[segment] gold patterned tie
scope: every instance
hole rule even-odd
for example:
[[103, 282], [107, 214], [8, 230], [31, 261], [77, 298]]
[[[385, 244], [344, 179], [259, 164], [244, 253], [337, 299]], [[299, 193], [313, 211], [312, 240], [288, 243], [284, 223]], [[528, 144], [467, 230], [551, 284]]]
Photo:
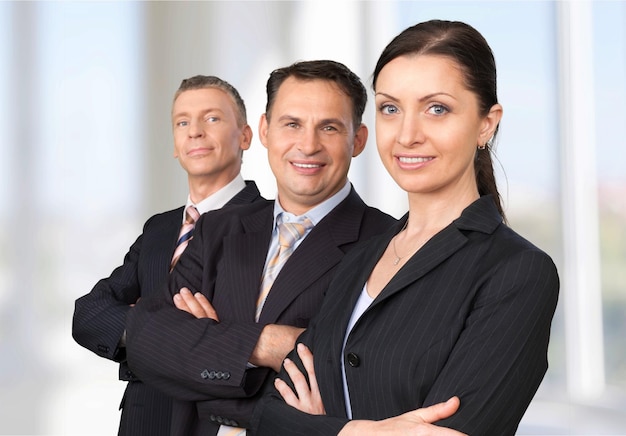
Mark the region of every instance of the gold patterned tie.
[[179, 235], [176, 248], [173, 255], [170, 267], [170, 272], [171, 272], [193, 236], [193, 231], [195, 227], [195, 224], [200, 217], [199, 213], [195, 206], [190, 205], [186, 208], [185, 215], [185, 221], [182, 226]]
[[294, 250], [294, 246], [297, 241], [304, 236], [305, 232], [313, 226], [311, 221], [305, 217], [299, 222], [285, 222], [278, 225], [278, 235], [279, 243], [275, 248], [266, 266], [261, 286], [261, 290], [257, 301], [256, 320], [258, 321], [261, 311], [276, 277], [287, 260]]

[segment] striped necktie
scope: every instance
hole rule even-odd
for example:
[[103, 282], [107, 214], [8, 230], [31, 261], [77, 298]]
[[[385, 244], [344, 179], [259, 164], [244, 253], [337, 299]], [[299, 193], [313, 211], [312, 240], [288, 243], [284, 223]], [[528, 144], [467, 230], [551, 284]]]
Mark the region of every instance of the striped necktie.
[[177, 245], [172, 258], [170, 269], [171, 272], [193, 236], [193, 232], [195, 224], [200, 217], [199, 213], [195, 206], [191, 205], [186, 208], [185, 215], [185, 220], [181, 228], [177, 242]]
[[285, 222], [278, 225], [278, 242], [277, 246], [273, 247], [273, 251], [265, 268], [261, 289], [257, 302], [256, 317], [256, 321], [258, 321], [262, 309], [275, 279], [291, 254], [294, 250], [294, 246], [297, 241], [304, 236], [305, 232], [313, 226], [311, 220], [305, 217], [299, 222]]

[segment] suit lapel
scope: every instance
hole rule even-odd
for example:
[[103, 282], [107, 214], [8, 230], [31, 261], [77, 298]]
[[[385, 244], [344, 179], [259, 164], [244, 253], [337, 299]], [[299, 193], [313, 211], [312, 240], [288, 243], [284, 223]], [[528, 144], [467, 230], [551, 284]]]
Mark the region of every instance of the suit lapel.
[[382, 301], [421, 278], [459, 250], [467, 241], [467, 237], [462, 234], [456, 227], [450, 225], [430, 239], [421, 249], [417, 251], [384, 288], [375, 303]]
[[[184, 206], [174, 210], [168, 217], [166, 221], [163, 224], [163, 230], [160, 238], [165, 247], [170, 249], [161, 251], [166, 252], [167, 250], [168, 256], [166, 268], [168, 272], [170, 266], [171, 258], [174, 252], [182, 222]], [[165, 237], [164, 235], [169, 235]]]
[[268, 202], [267, 206], [252, 214], [240, 217], [244, 233], [234, 233], [224, 238], [224, 250], [223, 254], [227, 267], [228, 274], [225, 280], [230, 291], [219, 293], [221, 299], [225, 301], [228, 308], [225, 312], [233, 314], [234, 319], [245, 320], [253, 320], [265, 261], [271, 236], [271, 228], [273, 220], [273, 202]]
[[254, 181], [246, 181], [246, 186], [225, 204], [227, 205], [240, 204], [251, 203], [261, 198], [260, 193]]
[[[145, 270], [144, 283], [143, 288], [151, 290], [159, 285], [166, 278], [182, 222], [182, 215], [184, 208], [180, 208], [155, 216], [149, 229], [143, 234], [142, 249], [142, 253], [151, 253], [141, 257], [140, 272]], [[147, 266], [143, 261], [149, 262], [151, 265]]]
[[274, 283], [265, 304], [259, 320], [260, 324], [276, 322], [280, 315], [291, 303], [298, 296], [339, 263], [345, 254], [341, 247], [346, 244], [356, 242], [359, 237], [359, 231], [366, 206], [353, 190], [348, 197], [315, 226], [294, 252], [284, 266]]
[[[372, 305], [372, 307], [421, 278], [462, 248], [469, 241], [465, 233], [475, 231], [491, 235], [502, 221], [491, 196], [487, 195], [480, 198], [465, 209], [460, 217], [434, 236], [419, 250], [415, 253], [390, 281]], [[369, 273], [373, 268], [372, 264]]]
[[348, 323], [352, 315], [352, 311], [345, 308], [354, 308], [364, 286], [377, 262], [382, 255], [391, 239], [400, 229], [404, 222], [400, 222], [389, 231], [371, 240], [371, 242], [358, 248], [359, 252], [354, 253], [348, 273], [344, 275], [341, 285], [342, 289], [332, 288], [332, 292], [340, 292], [339, 296], [332, 297], [336, 303], [328, 310], [332, 311], [321, 315], [335, 321], [333, 326], [322, 318], [320, 323], [324, 325], [325, 332], [330, 332], [330, 350], [341, 350]]

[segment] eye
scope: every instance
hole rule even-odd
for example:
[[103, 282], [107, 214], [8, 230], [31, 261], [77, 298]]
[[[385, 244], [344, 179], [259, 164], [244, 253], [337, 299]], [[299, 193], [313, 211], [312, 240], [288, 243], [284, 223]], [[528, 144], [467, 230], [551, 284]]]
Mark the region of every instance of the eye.
[[189, 125], [188, 121], [178, 121], [176, 124], [177, 127], [185, 127]]
[[395, 114], [399, 112], [399, 110], [396, 105], [388, 104], [383, 104], [379, 107], [379, 111], [384, 114], [389, 115]]
[[322, 128], [323, 131], [330, 132], [338, 131], [338, 130], [335, 126], [331, 125], [327, 125]]
[[299, 127], [298, 123], [294, 122], [288, 122], [284, 125], [287, 127], [294, 128], [294, 129]]
[[218, 122], [219, 120], [220, 119], [216, 116], [210, 116], [206, 118], [206, 121], [210, 123]]
[[446, 106], [439, 104], [433, 104], [428, 108], [428, 112], [434, 115], [443, 115], [449, 112], [449, 110]]

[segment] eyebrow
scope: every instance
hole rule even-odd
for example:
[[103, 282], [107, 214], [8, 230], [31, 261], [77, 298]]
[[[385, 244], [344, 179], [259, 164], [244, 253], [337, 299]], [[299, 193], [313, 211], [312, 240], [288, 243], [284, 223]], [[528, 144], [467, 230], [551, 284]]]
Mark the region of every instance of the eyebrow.
[[[419, 102], [427, 101], [428, 100], [441, 95], [446, 96], [452, 98], [456, 100], [456, 98], [452, 95], [448, 93], [444, 92], [436, 92], [424, 96], [418, 99]], [[387, 94], [383, 92], [376, 92], [375, 97], [379, 96], [379, 95], [394, 101], [399, 101], [399, 99], [391, 95]]]
[[[320, 120], [317, 124], [318, 125], [339, 124], [337, 125], [345, 126], [346, 124], [341, 119], [337, 118], [325, 118]], [[284, 115], [280, 117], [279, 116], [278, 121], [287, 121], [302, 122], [302, 119], [299, 117], [291, 115]]]
[[[225, 112], [221, 109], [216, 107], [209, 107], [209, 108], [202, 110], [200, 114], [205, 115], [212, 112], [218, 112], [223, 114]], [[172, 115], [174, 118], [179, 117], [186, 116], [190, 116], [190, 113], [187, 111], [181, 111], [179, 112], [173, 113]]]

